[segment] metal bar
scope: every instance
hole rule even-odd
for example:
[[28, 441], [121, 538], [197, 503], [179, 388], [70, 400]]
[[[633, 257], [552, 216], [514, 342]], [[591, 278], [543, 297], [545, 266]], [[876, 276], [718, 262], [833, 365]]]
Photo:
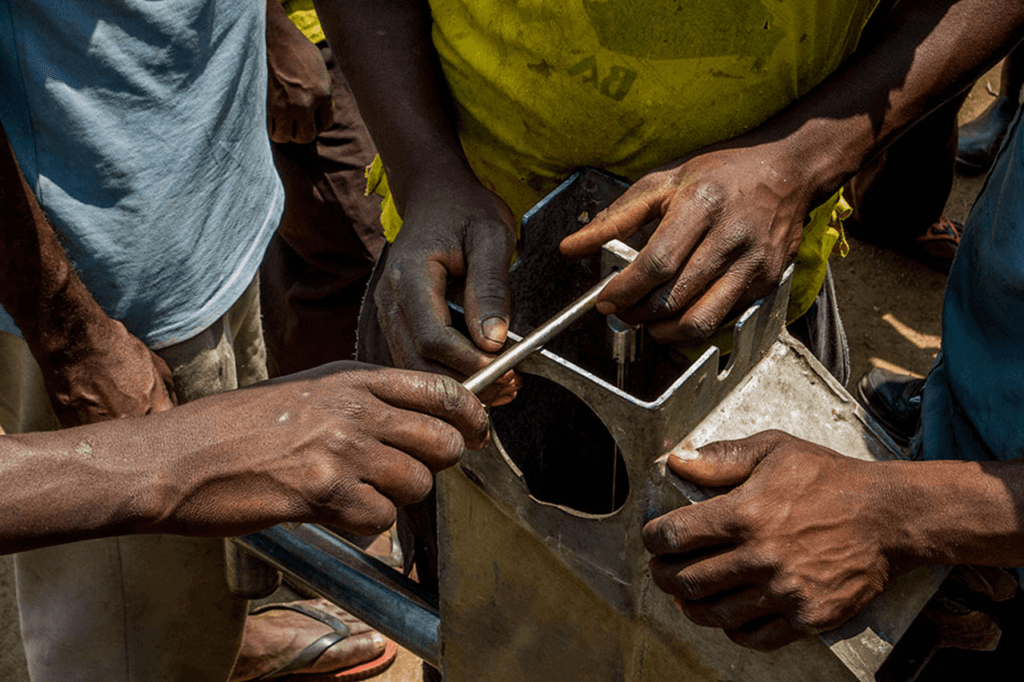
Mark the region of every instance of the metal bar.
[[578, 299], [570, 304], [556, 315], [528, 334], [519, 342], [494, 359], [491, 363], [464, 381], [463, 386], [475, 394], [477, 394], [517, 365], [527, 356], [538, 350], [548, 341], [559, 334], [593, 307], [596, 303], [598, 296], [605, 287], [619, 272], [612, 272]]
[[421, 592], [419, 586], [392, 569], [316, 526], [301, 525], [294, 532], [279, 525], [260, 532], [232, 539], [306, 588], [341, 606], [358, 618], [436, 667], [440, 664], [439, 619], [438, 610], [428, 604], [437, 602]]

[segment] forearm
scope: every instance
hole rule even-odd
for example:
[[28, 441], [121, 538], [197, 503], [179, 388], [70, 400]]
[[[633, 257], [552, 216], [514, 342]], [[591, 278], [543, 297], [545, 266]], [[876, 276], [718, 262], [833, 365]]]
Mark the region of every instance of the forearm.
[[156, 428], [161, 423], [146, 419], [111, 421], [52, 432], [0, 436], [0, 554], [99, 537], [145, 531], [159, 522], [161, 505], [155, 503], [160, 491], [160, 462], [164, 460], [169, 439]]
[[779, 143], [799, 165], [797, 172], [811, 186], [817, 200], [828, 196], [859, 170], [863, 164], [923, 116], [965, 88], [1008, 51], [1019, 38], [1024, 19], [1024, 4], [1007, 0], [946, 0], [938, 2], [902, 0], [874, 39], [865, 44], [834, 73], [795, 104], [750, 134], [749, 141]]
[[0, 189], [5, 217], [1, 224], [6, 266], [0, 269], [0, 302], [14, 319], [40, 364], [45, 368], [56, 366], [68, 360], [67, 355], [75, 353], [74, 339], [83, 337], [93, 325], [108, 320], [78, 277], [22, 174], [5, 132], [0, 124]]
[[299, 37], [305, 38], [301, 33], [294, 25], [289, 18], [284, 8], [279, 0], [266, 0], [267, 20], [268, 52], [276, 43], [279, 37], [286, 41], [293, 35], [297, 33]]
[[890, 486], [882, 496], [883, 504], [893, 504], [890, 554], [897, 569], [906, 570], [921, 565], [945, 565], [970, 564], [1005, 567], [1024, 566], [1024, 461], [980, 462], [949, 461], [888, 463], [880, 466], [891, 467]]
[[368, 2], [356, 0], [317, 0], [317, 8], [329, 42], [340, 63], [388, 172], [388, 182], [400, 212], [416, 197], [461, 183], [477, 183], [465, 157], [455, 129], [451, 101], [431, 40], [429, 7], [418, 0], [395, 0], [388, 2]]

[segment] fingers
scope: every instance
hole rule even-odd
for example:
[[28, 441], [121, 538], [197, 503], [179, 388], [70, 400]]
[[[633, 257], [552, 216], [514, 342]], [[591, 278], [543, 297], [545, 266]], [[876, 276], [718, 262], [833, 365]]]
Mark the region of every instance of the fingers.
[[704, 600], [726, 591], [759, 583], [771, 573], [750, 561], [739, 551], [727, 550], [718, 553], [706, 554], [689, 559], [676, 555], [651, 558], [650, 565], [652, 579], [661, 590], [675, 597], [690, 601]]
[[308, 110], [299, 112], [292, 118], [291, 127], [291, 142], [299, 144], [307, 144], [313, 141], [318, 133], [318, 129], [316, 117], [318, 113], [314, 110]]
[[672, 472], [681, 477], [702, 486], [717, 487], [738, 485], [750, 477], [757, 465], [773, 450], [779, 447], [791, 437], [781, 431], [771, 430], [762, 432], [743, 439], [715, 442], [704, 446], [695, 453], [687, 452], [685, 457], [673, 455], [668, 458], [667, 465]]
[[332, 124], [334, 119], [334, 102], [332, 97], [327, 97], [320, 100], [320, 104], [317, 108], [314, 117], [314, 121], [316, 129], [316, 135], [329, 128]]
[[685, 554], [708, 548], [732, 545], [734, 538], [734, 529], [729, 512], [730, 506], [722, 501], [726, 496], [721, 496], [679, 508], [652, 520], [645, 525], [642, 532], [643, 542], [648, 551], [655, 556], [671, 554]]
[[339, 493], [331, 497], [325, 510], [318, 510], [314, 522], [338, 525], [353, 533], [363, 536], [372, 536], [383, 532], [395, 524], [397, 512], [395, 504], [385, 495], [380, 493], [375, 486], [365, 482], [359, 482], [353, 486], [351, 490]]
[[690, 620], [701, 626], [719, 628], [725, 630], [738, 630], [757, 620], [777, 614], [778, 608], [768, 600], [763, 598], [763, 590], [755, 587], [747, 587], [738, 590], [718, 595], [712, 598], [699, 601], [690, 601], [677, 598], [676, 603]]
[[[386, 421], [384, 429], [381, 434], [381, 441], [390, 446], [410, 455], [434, 472], [450, 467], [457, 463], [462, 453], [465, 440], [460, 431], [450, 424], [439, 419], [415, 412], [404, 410], [395, 410], [393, 416]], [[486, 430], [482, 434], [486, 438]]]
[[478, 347], [494, 354], [501, 349], [506, 339], [511, 306], [508, 279], [509, 266], [515, 241], [511, 224], [473, 232], [467, 235], [466, 261], [467, 269], [465, 300], [466, 321], [471, 337]]
[[[375, 397], [392, 406], [423, 413], [444, 420], [458, 431], [470, 449], [482, 448], [489, 438], [489, 422], [486, 412], [478, 399], [452, 378], [436, 374], [381, 369], [365, 373], [365, 385]], [[395, 438], [401, 438], [403, 443], [415, 432], [422, 438], [428, 431], [417, 432], [415, 428], [423, 426], [423, 422], [410, 421], [406, 428], [396, 430]], [[437, 431], [433, 437], [437, 445], [443, 444], [446, 433]]]
[[417, 503], [426, 498], [433, 486], [433, 473], [421, 462], [394, 448], [384, 446], [376, 451], [373, 457], [366, 460], [366, 470], [363, 474], [362, 481], [372, 486], [394, 506], [399, 507]]
[[420, 265], [404, 260], [388, 270], [387, 274], [389, 291], [384, 293], [384, 302], [391, 318], [385, 332], [389, 340], [400, 343], [399, 353], [405, 356], [403, 366], [412, 366], [418, 357], [450, 367], [466, 377], [482, 368], [491, 358], [453, 328], [445, 297], [447, 278], [451, 271], [440, 262], [432, 259]]
[[770, 617], [747, 624], [744, 628], [733, 630], [728, 630], [724, 633], [733, 641], [742, 646], [760, 651], [773, 651], [804, 637], [808, 634], [797, 630], [781, 617]]
[[[634, 322], [644, 321], [642, 311], [629, 310], [665, 282], [677, 280], [681, 269], [691, 267], [687, 262], [704, 238], [714, 218], [714, 208], [709, 202], [693, 199], [683, 201], [677, 200], [665, 215], [657, 229], [635, 259], [602, 292], [597, 309], [604, 314], [624, 313], [628, 316], [630, 312], [640, 316]], [[685, 302], [702, 291], [710, 277], [702, 271], [710, 269], [716, 272], [721, 259], [709, 258], [710, 252], [706, 247], [701, 252], [707, 255], [697, 263], [703, 266], [700, 271], [694, 270], [695, 279], [683, 281], [683, 288], [673, 294], [671, 288], [665, 293], [671, 296], [654, 299], [651, 307], [660, 311], [676, 297]], [[634, 226], [633, 231], [642, 227], [643, 221]]]
[[641, 180], [631, 187], [605, 210], [600, 212], [587, 225], [561, 241], [560, 250], [563, 255], [569, 258], [578, 258], [595, 254], [602, 245], [613, 239], [626, 239], [648, 222], [661, 217], [661, 196], [650, 189], [650, 184]]
[[680, 315], [672, 319], [647, 324], [648, 332], [655, 341], [665, 344], [680, 344], [691, 347], [698, 346], [708, 340], [725, 322], [733, 313], [741, 299], [749, 295], [750, 278], [744, 268], [734, 267], [712, 284], [710, 289]]

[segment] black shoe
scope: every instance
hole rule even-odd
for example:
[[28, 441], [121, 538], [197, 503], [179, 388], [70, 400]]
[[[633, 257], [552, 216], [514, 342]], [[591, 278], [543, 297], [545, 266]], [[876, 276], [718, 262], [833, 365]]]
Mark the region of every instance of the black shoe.
[[959, 127], [958, 132], [959, 139], [956, 157], [956, 166], [958, 171], [966, 175], [977, 175], [988, 171], [992, 164], [1010, 124], [1017, 111], [1018, 103], [1013, 99], [1000, 96], [995, 100], [975, 119]]
[[858, 382], [856, 390], [857, 399], [869, 414], [876, 419], [890, 437], [900, 445], [906, 447], [917, 430], [921, 413], [921, 397], [925, 380], [920, 378], [896, 373], [880, 368], [874, 368], [866, 373]]

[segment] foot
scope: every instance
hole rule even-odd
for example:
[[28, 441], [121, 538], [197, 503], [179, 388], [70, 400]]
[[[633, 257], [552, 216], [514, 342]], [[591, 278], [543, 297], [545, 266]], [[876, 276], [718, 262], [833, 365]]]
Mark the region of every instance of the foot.
[[338, 607], [324, 600], [316, 599], [295, 603], [301, 608], [313, 609], [341, 622], [349, 632], [349, 636], [326, 648], [321, 655], [298, 669], [281, 670], [301, 656], [305, 650], [322, 637], [343, 629], [298, 612], [284, 609], [275, 609], [249, 616], [246, 623], [240, 653], [231, 677], [231, 682], [273, 678], [264, 676], [280, 670], [284, 674], [300, 673], [304, 674], [327, 673], [359, 665], [381, 656], [385, 651], [387, 640], [379, 633]]
[[905, 447], [916, 432], [921, 414], [921, 398], [925, 380], [911, 375], [900, 374], [880, 368], [874, 368], [866, 373], [858, 382], [856, 390], [857, 398], [868, 413], [874, 417], [890, 437], [898, 444]]
[[927, 228], [924, 233], [913, 240], [905, 250], [909, 256], [942, 273], [948, 273], [959, 247], [964, 228], [963, 223], [949, 218], [944, 215]]
[[959, 138], [956, 159], [957, 170], [966, 175], [977, 175], [988, 171], [992, 164], [1008, 128], [1017, 110], [1018, 103], [1011, 98], [999, 96], [975, 119], [959, 127], [958, 132]]

